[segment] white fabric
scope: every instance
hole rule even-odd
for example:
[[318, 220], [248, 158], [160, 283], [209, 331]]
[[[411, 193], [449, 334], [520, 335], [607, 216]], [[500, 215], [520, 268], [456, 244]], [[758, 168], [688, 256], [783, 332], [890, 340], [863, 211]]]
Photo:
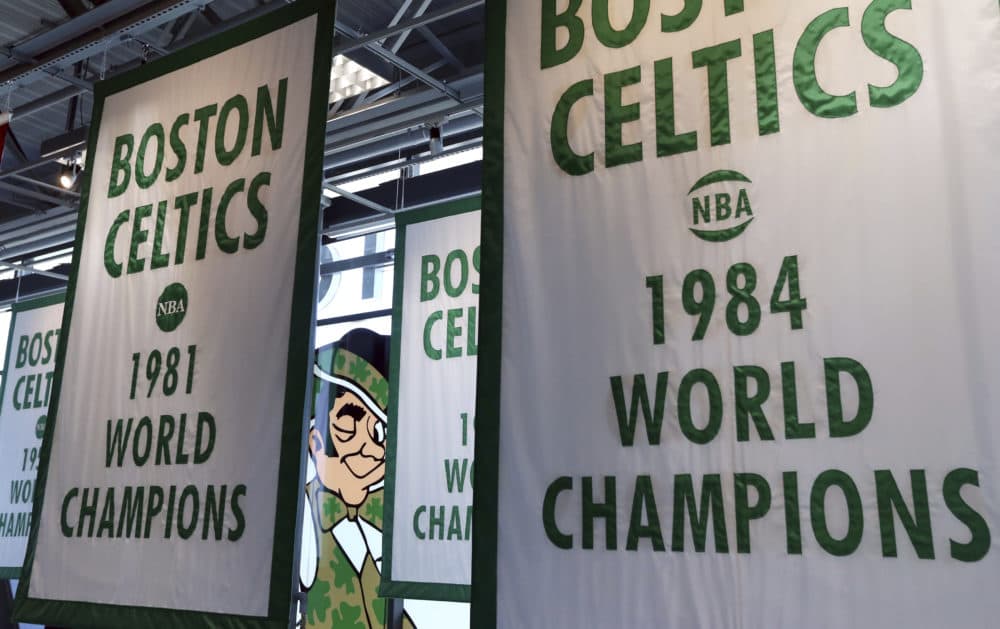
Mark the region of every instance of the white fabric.
[[[503, 290], [497, 572], [498, 629], [613, 627], [876, 629], [995, 626], [1000, 604], [994, 590], [1000, 576], [1000, 488], [997, 421], [1000, 342], [995, 322], [1000, 306], [1000, 218], [995, 201], [1000, 195], [1000, 12], [996, 1], [919, 2], [889, 15], [888, 30], [918, 48], [924, 63], [923, 83], [913, 97], [889, 110], [870, 107], [867, 86], [893, 84], [895, 68], [866, 49], [859, 28], [869, 0], [746, 2], [745, 12], [725, 18], [721, 1], [706, 1], [695, 25], [680, 33], [660, 33], [659, 13], [678, 13], [681, 1], [655, 3], [637, 43], [616, 50], [599, 44], [590, 26], [591, 2], [584, 2], [579, 14], [587, 25], [584, 51], [566, 65], [540, 70], [540, 5], [534, 0], [507, 0]], [[747, 174], [755, 219], [744, 235], [727, 243], [707, 243], [692, 236], [689, 189], [700, 176], [722, 168]], [[834, 557], [819, 547], [810, 522], [809, 491], [819, 472], [842, 469], [858, 484], [865, 518], [860, 549], [847, 557]], [[874, 484], [877, 469], [891, 469], [911, 510], [909, 470], [926, 470], [935, 560], [919, 559], [897, 519], [898, 558], [883, 557]], [[684, 552], [671, 552], [673, 489], [676, 474], [693, 474], [697, 491], [705, 474], [722, 474], [730, 551], [716, 554], [710, 522], [706, 553], [692, 552], [689, 522]], [[837, 6], [848, 6], [851, 26], [835, 29], [822, 43], [816, 63], [820, 82], [833, 95], [856, 91], [860, 111], [852, 117], [828, 120], [806, 112], [792, 84], [792, 56], [798, 39], [812, 19]], [[822, 358], [842, 356], [862, 362], [874, 381], [874, 418], [855, 438], [829, 438]], [[609, 377], [623, 375], [627, 397], [635, 374], [644, 374], [651, 399], [657, 371], [670, 372], [662, 444], [650, 447], [641, 425], [630, 449], [620, 443]], [[623, 103], [640, 102], [641, 122], [624, 124], [624, 142], [642, 141], [644, 161], [608, 169], [604, 165], [603, 75], [641, 65], [642, 83], [623, 89]], [[677, 424], [678, 383], [693, 368], [706, 368], [719, 378], [724, 408], [721, 433], [707, 446], [685, 440]], [[728, 63], [732, 142], [711, 147], [706, 70], [692, 67], [692, 51], [739, 38], [743, 54]], [[967, 543], [971, 533], [944, 505], [941, 486], [946, 473], [961, 466], [978, 470], [980, 487], [965, 486], [961, 495], [988, 523], [994, 542], [985, 558], [969, 564], [951, 558], [950, 543]], [[764, 411], [777, 440], [737, 442], [732, 371], [738, 365], [760, 365], [771, 375], [771, 389]], [[571, 84], [592, 77], [596, 94], [573, 107], [569, 139], [578, 153], [595, 152], [596, 172], [573, 178], [560, 170], [551, 156], [550, 123], [558, 99]], [[698, 131], [697, 151], [657, 158], [652, 61], [673, 57], [677, 132]], [[770, 29], [775, 33], [781, 132], [758, 136], [752, 34]], [[755, 265], [762, 316], [759, 331], [741, 338], [726, 329], [726, 270], [739, 261]], [[595, 550], [581, 549], [581, 486], [583, 476], [593, 476], [596, 502], [604, 500], [603, 476], [617, 476], [618, 550], [604, 550], [604, 523], [595, 523]], [[751, 523], [751, 553], [737, 554], [733, 516], [733, 473], [760, 473], [771, 485], [769, 514]], [[635, 552], [624, 550], [636, 476], [650, 474], [667, 552], [653, 552], [646, 537]], [[784, 256], [798, 255], [802, 296], [809, 300], [802, 330], [790, 330], [788, 314], [771, 314], [767, 304]], [[716, 306], [704, 341], [691, 341], [696, 319], [681, 307], [681, 285], [688, 272], [702, 268], [716, 280]], [[786, 440], [779, 364], [787, 360], [797, 367], [799, 418], [816, 424], [816, 439]], [[803, 555], [787, 554], [781, 472], [798, 472]], [[554, 516], [561, 530], [573, 536], [573, 550], [558, 549], [546, 536], [541, 511], [547, 486], [561, 476], [573, 477], [573, 489], [560, 494]], [[654, 346], [647, 276], [664, 276], [666, 340]], [[847, 525], [843, 498], [835, 487], [826, 502], [831, 532], [841, 538]], [[697, 426], [706, 424], [704, 389], [698, 386], [692, 404]], [[612, 3], [615, 28], [625, 27], [633, 2]], [[845, 384], [845, 413], [851, 418], [858, 402]]]

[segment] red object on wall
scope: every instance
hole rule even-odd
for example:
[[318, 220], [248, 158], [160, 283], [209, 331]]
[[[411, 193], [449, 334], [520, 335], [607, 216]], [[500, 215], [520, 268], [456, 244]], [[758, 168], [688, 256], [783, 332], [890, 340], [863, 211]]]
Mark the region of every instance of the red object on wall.
[[4, 145], [11, 116], [9, 113], [0, 113], [0, 160], [2, 160]]

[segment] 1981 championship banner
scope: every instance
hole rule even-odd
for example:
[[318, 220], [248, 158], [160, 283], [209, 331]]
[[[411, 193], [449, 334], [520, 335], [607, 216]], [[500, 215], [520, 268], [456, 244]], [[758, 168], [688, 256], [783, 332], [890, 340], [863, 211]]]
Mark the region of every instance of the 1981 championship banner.
[[308, 331], [312, 321], [321, 168], [333, 20], [331, 2], [301, 2], [98, 87], [66, 321], [58, 359], [51, 419], [45, 438], [31, 543], [14, 610], [20, 620], [67, 626], [136, 627], [287, 627], [292, 609], [294, 543], [311, 353]]
[[1000, 127], [1000, 8], [996, 1], [820, 0], [789, 2], [702, 1], [508, 0], [489, 4], [488, 104], [478, 416], [473, 624], [478, 629], [664, 626], [766, 628], [981, 627], [995, 625], [1000, 558], [993, 543], [1000, 526], [1000, 437], [997, 422], [1000, 339], [993, 321], [999, 308], [1000, 248], [996, 246]]

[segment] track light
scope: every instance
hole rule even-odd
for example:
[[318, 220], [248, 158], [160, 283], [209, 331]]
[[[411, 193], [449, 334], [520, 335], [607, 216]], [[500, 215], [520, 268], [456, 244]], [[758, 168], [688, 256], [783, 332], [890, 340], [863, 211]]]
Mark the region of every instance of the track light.
[[78, 176], [78, 168], [77, 164], [74, 160], [73, 162], [63, 165], [61, 169], [60, 175], [58, 180], [61, 187], [68, 190], [72, 188], [75, 184]]
[[429, 150], [432, 155], [438, 155], [443, 152], [444, 148], [442, 134], [442, 126], [440, 123], [431, 126], [429, 132]]

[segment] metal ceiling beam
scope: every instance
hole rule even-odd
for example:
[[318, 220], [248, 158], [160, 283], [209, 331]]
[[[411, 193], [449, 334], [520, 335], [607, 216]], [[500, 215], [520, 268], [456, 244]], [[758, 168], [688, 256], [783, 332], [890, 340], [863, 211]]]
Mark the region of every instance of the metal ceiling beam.
[[151, 4], [151, 0], [112, 0], [78, 17], [68, 20], [21, 43], [14, 47], [13, 52], [29, 57], [36, 57], [62, 47], [67, 43], [93, 32], [147, 5]]
[[67, 275], [42, 270], [30, 265], [18, 264], [4, 261], [0, 261], [0, 267], [21, 272], [27, 274], [34, 274], [61, 280], [66, 282], [69, 279]]
[[22, 174], [18, 174], [13, 177], [31, 185], [51, 190], [52, 191], [75, 199], [79, 199], [79, 193], [51, 184], [41, 181], [35, 179]]
[[416, 27], [432, 23], [451, 16], [459, 14], [484, 4], [485, 0], [465, 0], [443, 9], [427, 13], [420, 17], [399, 23], [389, 28], [361, 37], [360, 36], [349, 42], [334, 46], [333, 54], [341, 54], [364, 47], [373, 42], [377, 42], [391, 36]]
[[17, 193], [22, 196], [39, 200], [56, 205], [64, 204], [64, 200], [54, 196], [45, 193], [39, 192], [5, 182], [0, 182], [0, 189], [2, 189]]
[[341, 186], [357, 180], [399, 170], [409, 166], [416, 165], [470, 151], [482, 147], [482, 137], [449, 146], [442, 152], [438, 154], [427, 154], [393, 161], [377, 166], [332, 177], [324, 180], [328, 183]]
[[421, 26], [416, 28], [421, 35], [433, 49], [454, 67], [459, 70], [464, 69], [464, 65], [444, 43], [426, 26]]
[[466, 105], [459, 105], [434, 90], [428, 90], [380, 104], [361, 111], [352, 111], [328, 121], [325, 155], [330, 155], [336, 151], [429, 123], [468, 112], [470, 104], [481, 105], [483, 101], [483, 74], [480, 72], [451, 82], [466, 98]]
[[[147, 31], [207, 5], [209, 0], [113, 0], [32, 39], [18, 46], [10, 52], [32, 59], [31, 62], [17, 64], [0, 72], [0, 84], [30, 81], [30, 76], [36, 73], [50, 74], [51, 69], [59, 69], [97, 54], [103, 47], [118, 44], [122, 34], [137, 34]], [[132, 8], [129, 12], [122, 13], [122, 8]]]
[[[413, 29], [407, 29], [401, 33], [389, 49], [392, 53], [398, 53], [409, 36], [412, 32]], [[422, 4], [417, 9], [412, 17], [413, 20], [424, 15], [433, 0], [423, 0]], [[388, 25], [390, 27], [394, 26], [399, 23], [397, 21]]]
[[48, 107], [59, 104], [73, 97], [83, 93], [85, 89], [74, 86], [68, 86], [66, 87], [16, 107], [16, 117], [21, 118], [36, 113]]
[[381, 213], [390, 215], [395, 214], [393, 210], [355, 194], [335, 185], [325, 184], [324, 188], [352, 201]]
[[55, 161], [59, 158], [72, 154], [77, 149], [71, 149], [63, 152], [54, 154], [50, 156], [20, 166], [16, 168], [0, 171], [0, 180], [2, 180], [17, 175], [25, 173]]
[[[374, 42], [365, 43], [363, 47], [391, 64], [410, 74], [426, 84], [442, 92], [458, 102], [463, 102], [461, 96], [458, 92], [441, 81], [433, 77], [391, 51], [386, 49]], [[356, 40], [362, 36], [346, 25], [336, 24], [336, 31], [349, 40]]]

